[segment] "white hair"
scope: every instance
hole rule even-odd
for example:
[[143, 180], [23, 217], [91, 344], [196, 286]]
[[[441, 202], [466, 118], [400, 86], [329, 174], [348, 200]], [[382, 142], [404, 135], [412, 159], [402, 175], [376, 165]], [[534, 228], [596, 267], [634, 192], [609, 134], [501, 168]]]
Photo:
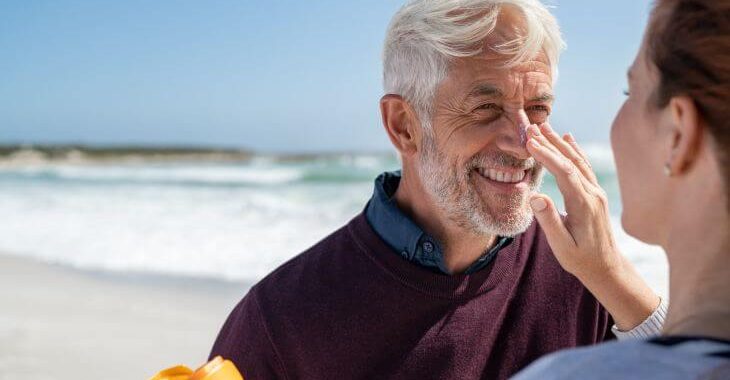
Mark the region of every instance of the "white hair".
[[510, 67], [528, 61], [541, 52], [547, 56], [553, 78], [557, 78], [557, 67], [559, 56], [565, 45], [556, 20], [539, 0], [411, 0], [394, 15], [387, 32], [383, 54], [384, 66], [383, 80], [385, 93], [400, 95], [413, 106], [425, 130], [430, 130], [433, 102], [437, 87], [448, 74], [450, 60], [454, 58], [475, 56], [482, 51], [481, 44], [496, 27], [500, 12], [504, 6], [510, 6], [521, 12], [525, 26], [524, 35], [490, 48], [499, 54], [511, 56], [504, 65]]

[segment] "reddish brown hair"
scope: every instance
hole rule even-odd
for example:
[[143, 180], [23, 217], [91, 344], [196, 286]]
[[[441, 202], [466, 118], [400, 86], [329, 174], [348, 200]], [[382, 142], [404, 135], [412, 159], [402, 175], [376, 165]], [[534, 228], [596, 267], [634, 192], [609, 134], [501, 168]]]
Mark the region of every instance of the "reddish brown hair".
[[724, 169], [726, 189], [730, 192], [730, 0], [657, 0], [647, 36], [648, 58], [658, 70], [660, 81], [654, 97], [658, 108], [664, 108], [674, 96], [685, 95], [693, 99], [708, 129], [716, 144], [716, 152], [721, 165]]

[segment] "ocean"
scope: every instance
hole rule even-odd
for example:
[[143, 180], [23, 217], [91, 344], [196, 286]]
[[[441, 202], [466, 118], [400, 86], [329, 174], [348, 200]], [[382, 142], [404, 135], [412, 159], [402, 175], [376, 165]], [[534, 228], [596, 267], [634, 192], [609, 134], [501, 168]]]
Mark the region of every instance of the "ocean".
[[[111, 272], [157, 274], [254, 282], [344, 224], [363, 209], [372, 192], [373, 179], [381, 172], [400, 168], [395, 154], [341, 154], [301, 157], [294, 159], [269, 155], [254, 155], [249, 159], [237, 161], [198, 160], [99, 162], [79, 160], [18, 163], [0, 161], [0, 252], [76, 268]], [[612, 156], [608, 146], [594, 145], [585, 147], [601, 183], [609, 195], [613, 225], [619, 247], [633, 261], [652, 287], [662, 294], [667, 294], [667, 267], [661, 249], [641, 243], [625, 234], [620, 227], [620, 200]], [[562, 204], [554, 180], [548, 175], [542, 189]]]

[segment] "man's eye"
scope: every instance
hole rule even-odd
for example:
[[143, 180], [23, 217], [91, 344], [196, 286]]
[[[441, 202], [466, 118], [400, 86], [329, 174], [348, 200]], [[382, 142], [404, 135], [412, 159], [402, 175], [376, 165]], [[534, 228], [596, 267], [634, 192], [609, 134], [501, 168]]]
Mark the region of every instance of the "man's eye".
[[497, 104], [493, 103], [488, 103], [479, 106], [474, 110], [483, 110], [498, 111], [502, 109], [497, 105]]
[[628, 89], [624, 89], [623, 92], [624, 95], [626, 96], [630, 96], [630, 93]]
[[550, 113], [550, 108], [544, 105], [536, 105], [534, 106], [528, 107], [527, 111], [531, 111], [544, 112], [548, 114]]

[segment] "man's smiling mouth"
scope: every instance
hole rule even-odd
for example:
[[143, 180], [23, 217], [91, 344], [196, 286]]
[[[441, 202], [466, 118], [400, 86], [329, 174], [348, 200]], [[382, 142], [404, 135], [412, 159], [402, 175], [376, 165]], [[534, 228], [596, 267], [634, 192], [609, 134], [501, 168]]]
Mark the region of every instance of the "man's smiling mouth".
[[485, 178], [495, 182], [511, 184], [516, 184], [521, 182], [527, 177], [530, 170], [512, 169], [507, 170], [505, 169], [477, 168], [474, 170], [480, 175]]

